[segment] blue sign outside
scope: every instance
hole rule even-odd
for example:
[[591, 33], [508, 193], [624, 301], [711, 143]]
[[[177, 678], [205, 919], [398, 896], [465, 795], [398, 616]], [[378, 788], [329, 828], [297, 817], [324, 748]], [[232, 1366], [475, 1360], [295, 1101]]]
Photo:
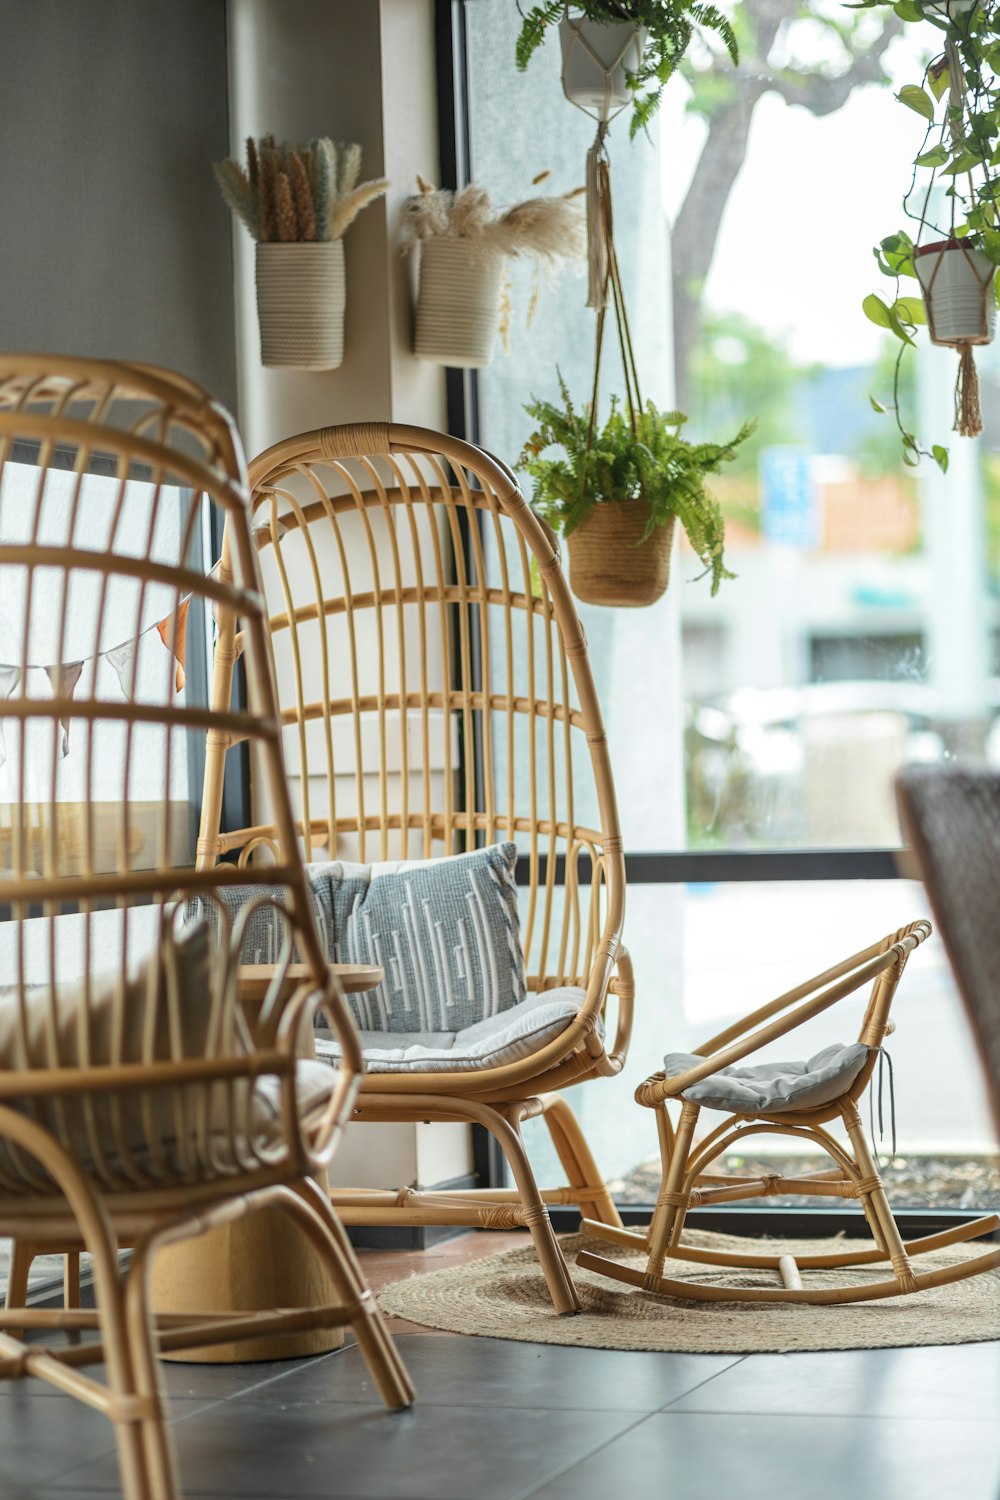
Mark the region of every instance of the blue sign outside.
[[816, 547], [820, 542], [820, 519], [817, 489], [811, 470], [809, 454], [803, 450], [787, 446], [772, 446], [762, 450], [759, 456], [762, 530], [766, 540], [804, 549]]

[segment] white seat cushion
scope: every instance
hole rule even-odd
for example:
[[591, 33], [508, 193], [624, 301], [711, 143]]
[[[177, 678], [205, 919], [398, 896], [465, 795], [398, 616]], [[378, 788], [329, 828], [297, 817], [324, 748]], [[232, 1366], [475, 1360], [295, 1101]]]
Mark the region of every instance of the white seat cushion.
[[[563, 1032], [582, 1007], [586, 992], [579, 987], [561, 987], [533, 994], [512, 1008], [456, 1032], [360, 1032], [368, 1071], [374, 1073], [397, 1072], [473, 1072], [523, 1060]], [[316, 1038], [317, 1055], [332, 1063], [340, 1058], [336, 1042], [320, 1033]]]
[[[861, 1043], [849, 1044], [832, 1044], [806, 1061], [778, 1061], [743, 1067], [737, 1066], [722, 1069], [684, 1090], [679, 1097], [720, 1111], [744, 1114], [770, 1114], [814, 1107], [830, 1103], [843, 1095], [860, 1073], [869, 1055], [869, 1048]], [[664, 1074], [669, 1078], [705, 1062], [705, 1058], [694, 1054], [672, 1053], [664, 1057]]]
[[[98, 975], [92, 980], [88, 999], [82, 983], [25, 986], [23, 1015], [15, 989], [0, 990], [0, 1072], [44, 1068], [57, 1061], [64, 1068], [245, 1055], [249, 1044], [232, 1011], [225, 1014], [222, 1031], [210, 1036], [212, 994], [219, 978], [208, 924], [201, 922], [187, 926], [173, 945], [175, 970], [170, 983], [159, 951], [131, 969], [121, 994], [115, 977]], [[202, 1090], [140, 1089], [60, 1098], [5, 1096], [2, 1102], [44, 1126], [82, 1167], [103, 1176], [121, 1171], [125, 1161], [142, 1171], [159, 1155], [169, 1171], [193, 1178], [203, 1174], [207, 1164], [195, 1165], [201, 1128]], [[225, 1171], [237, 1165], [229, 1140], [230, 1127], [243, 1128], [258, 1150], [277, 1144], [282, 1135], [280, 1079], [271, 1073], [255, 1080], [247, 1109], [247, 1080], [210, 1086], [209, 1111], [212, 1162]], [[296, 1069], [296, 1095], [301, 1119], [316, 1113], [327, 1100], [336, 1082], [328, 1065], [300, 1059]], [[37, 1170], [0, 1135], [0, 1170], [18, 1179]]]

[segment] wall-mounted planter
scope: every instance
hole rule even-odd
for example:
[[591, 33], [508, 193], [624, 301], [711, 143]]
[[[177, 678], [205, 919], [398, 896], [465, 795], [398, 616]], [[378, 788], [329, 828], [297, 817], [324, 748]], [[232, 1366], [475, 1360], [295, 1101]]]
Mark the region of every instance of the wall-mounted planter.
[[573, 103], [606, 119], [614, 111], [627, 105], [632, 97], [626, 73], [638, 71], [646, 38], [645, 29], [629, 23], [609, 23], [567, 17], [560, 20], [559, 31], [562, 53], [562, 85], [567, 98]]
[[583, 602], [613, 607], [634, 607], [650, 605], [662, 596], [668, 585], [676, 517], [671, 516], [665, 524], [656, 526], [646, 541], [641, 540], [649, 518], [649, 503], [642, 499], [629, 499], [619, 502], [602, 501], [592, 506], [583, 520], [567, 538], [572, 592]]
[[418, 301], [416, 311], [415, 352], [418, 358], [445, 366], [473, 368], [487, 365], [492, 358], [500, 317], [504, 261], [502, 254], [483, 250], [457, 238], [433, 236], [421, 242]]
[[995, 267], [982, 252], [964, 245], [961, 240], [947, 240], [916, 248], [914, 252], [914, 266], [924, 299], [931, 339], [935, 344], [987, 344], [994, 337], [997, 305], [994, 287]]
[[338, 239], [319, 242], [258, 242], [256, 248], [256, 284], [262, 360], [263, 366], [317, 370], [337, 369], [344, 357], [345, 278], [343, 241]]

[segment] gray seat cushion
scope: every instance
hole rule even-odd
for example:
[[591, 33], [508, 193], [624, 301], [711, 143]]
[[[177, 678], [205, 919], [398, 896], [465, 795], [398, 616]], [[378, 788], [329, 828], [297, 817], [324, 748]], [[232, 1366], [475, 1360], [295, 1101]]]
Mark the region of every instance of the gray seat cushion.
[[[455, 1032], [405, 1032], [361, 1031], [367, 1071], [374, 1073], [391, 1072], [476, 1071], [515, 1062], [529, 1056], [564, 1031], [582, 1006], [586, 992], [580, 987], [560, 987], [534, 994], [508, 1010]], [[317, 1055], [332, 1063], [338, 1061], [340, 1051], [333, 1040], [321, 1033], [316, 1038]]]
[[[830, 1045], [805, 1061], [780, 1061], [724, 1068], [684, 1090], [679, 1097], [721, 1111], [744, 1114], [771, 1114], [789, 1110], [805, 1109], [830, 1103], [844, 1094], [860, 1073], [869, 1055], [869, 1048], [862, 1043]], [[693, 1054], [671, 1053], [664, 1057], [665, 1076], [670, 1078], [704, 1062], [704, 1058]]]

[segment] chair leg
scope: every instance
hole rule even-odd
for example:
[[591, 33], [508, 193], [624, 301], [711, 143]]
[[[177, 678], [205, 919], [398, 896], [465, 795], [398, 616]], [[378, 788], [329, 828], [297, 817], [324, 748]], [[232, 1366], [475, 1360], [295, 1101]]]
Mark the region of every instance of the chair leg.
[[80, 1305], [81, 1286], [80, 1273], [80, 1251], [70, 1251], [65, 1253], [63, 1257], [64, 1297], [64, 1308], [69, 1309], [78, 1309]]
[[882, 1248], [886, 1251], [894, 1273], [904, 1291], [916, 1290], [917, 1283], [913, 1265], [908, 1255], [889, 1203], [876, 1162], [870, 1150], [858, 1110], [853, 1103], [843, 1109], [842, 1114], [857, 1165], [863, 1175], [859, 1186], [863, 1197], [870, 1206], [873, 1219], [873, 1232], [877, 1225]]
[[[5, 1305], [6, 1310], [10, 1311], [26, 1307], [30, 1269], [34, 1258], [34, 1250], [30, 1245], [14, 1239], [11, 1248], [8, 1281], [6, 1292]], [[10, 1337], [20, 1340], [23, 1336], [23, 1331], [12, 1328], [6, 1331]]]
[[523, 1105], [509, 1106], [502, 1112], [487, 1106], [480, 1106], [475, 1118], [484, 1124], [501, 1146], [511, 1170], [524, 1213], [524, 1220], [531, 1233], [535, 1248], [556, 1312], [560, 1314], [580, 1312], [580, 1303], [546, 1207], [541, 1197], [520, 1133]]
[[153, 1252], [150, 1241], [136, 1245], [126, 1277], [123, 1295], [126, 1334], [131, 1356], [136, 1399], [141, 1412], [136, 1427], [142, 1450], [145, 1478], [144, 1498], [148, 1494], [150, 1500], [180, 1500], [176, 1458], [171, 1432], [165, 1420], [165, 1398], [162, 1386], [160, 1361], [157, 1357], [155, 1321], [149, 1306], [150, 1275]]
[[366, 1361], [386, 1405], [394, 1409], [408, 1408], [415, 1400], [415, 1391], [399, 1351], [367, 1282], [346, 1232], [327, 1195], [311, 1178], [293, 1188], [298, 1207], [294, 1210], [286, 1199], [280, 1206], [294, 1212], [328, 1267], [338, 1295], [345, 1306], [356, 1309], [350, 1323]]
[[668, 1155], [664, 1153], [661, 1185], [649, 1231], [649, 1257], [646, 1274], [652, 1280], [661, 1277], [669, 1245], [677, 1238], [687, 1206], [683, 1191], [689, 1153], [700, 1111], [698, 1105], [686, 1102], [682, 1106], [678, 1127]]
[[561, 1094], [553, 1093], [542, 1096], [544, 1116], [551, 1138], [571, 1188], [582, 1190], [578, 1203], [582, 1216], [616, 1228], [622, 1228], [622, 1220], [577, 1119], [567, 1099]]
[[[133, 1290], [136, 1267], [134, 1262], [123, 1287], [119, 1280], [118, 1246], [109, 1232], [99, 1239], [88, 1234], [87, 1248], [92, 1253], [96, 1300], [111, 1397], [110, 1416], [114, 1425], [124, 1500], [180, 1500], [171, 1445], [156, 1384], [156, 1363], [152, 1353], [152, 1332], [146, 1316], [145, 1328], [135, 1317], [134, 1306], [137, 1294]], [[155, 1462], [157, 1452], [164, 1456], [161, 1465]], [[156, 1429], [156, 1442], [150, 1440], [151, 1430]], [[140, 1254], [138, 1268], [141, 1278], [143, 1262]]]

